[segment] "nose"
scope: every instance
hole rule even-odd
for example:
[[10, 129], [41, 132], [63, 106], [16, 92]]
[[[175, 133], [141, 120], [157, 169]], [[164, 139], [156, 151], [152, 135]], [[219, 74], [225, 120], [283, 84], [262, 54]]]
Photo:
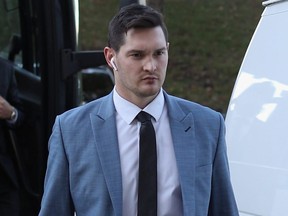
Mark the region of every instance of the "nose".
[[155, 71], [157, 67], [156, 68], [157, 63], [156, 65], [156, 60], [151, 57], [152, 58], [147, 59], [147, 60], [144, 64], [144, 70], [148, 72], [153, 72]]

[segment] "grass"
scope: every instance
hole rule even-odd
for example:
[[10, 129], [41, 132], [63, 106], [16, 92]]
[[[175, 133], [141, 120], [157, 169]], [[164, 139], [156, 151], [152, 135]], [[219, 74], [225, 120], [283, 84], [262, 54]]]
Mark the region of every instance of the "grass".
[[[241, 0], [166, 0], [164, 3], [164, 14], [169, 33], [170, 50], [169, 51], [169, 66], [166, 81], [163, 87], [171, 94], [195, 101], [219, 111], [225, 113], [228, 105], [234, 82], [246, 50], [255, 28], [258, 22], [263, 9], [261, 1]], [[110, 19], [118, 8], [118, 1], [114, 0], [107, 1], [95, 0], [87, 0], [85, 1], [80, 1], [80, 34], [80, 49], [88, 50], [95, 49], [102, 49], [106, 44], [107, 26]]]

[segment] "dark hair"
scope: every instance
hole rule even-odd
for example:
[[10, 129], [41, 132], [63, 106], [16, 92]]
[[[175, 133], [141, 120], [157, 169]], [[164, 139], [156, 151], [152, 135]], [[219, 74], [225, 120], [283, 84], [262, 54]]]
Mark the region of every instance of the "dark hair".
[[112, 48], [117, 52], [118, 52], [120, 48], [124, 43], [124, 36], [128, 31], [129, 29], [136, 28], [151, 28], [159, 26], [162, 28], [166, 41], [168, 43], [168, 32], [165, 24], [163, 18], [162, 14], [148, 6], [145, 6], [137, 4], [132, 4], [122, 8], [112, 19], [109, 24], [108, 33], [108, 46]]

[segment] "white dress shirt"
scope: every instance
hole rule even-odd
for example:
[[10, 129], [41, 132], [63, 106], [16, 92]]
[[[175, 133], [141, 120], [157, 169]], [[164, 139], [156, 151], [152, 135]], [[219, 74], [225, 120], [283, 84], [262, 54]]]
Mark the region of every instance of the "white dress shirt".
[[[178, 173], [171, 133], [167, 109], [162, 89], [161, 90], [157, 97], [142, 110], [153, 116], [152, 121], [156, 134], [157, 156], [157, 173], [158, 205], [157, 216], [179, 216], [183, 215], [183, 211], [181, 191], [178, 177]], [[141, 109], [134, 104], [126, 100], [119, 95], [114, 88], [113, 94], [113, 98], [116, 110], [116, 119], [120, 156], [122, 177], [123, 195], [123, 216], [137, 216], [138, 182], [138, 171], [139, 149], [139, 135], [140, 123], [135, 118]]]

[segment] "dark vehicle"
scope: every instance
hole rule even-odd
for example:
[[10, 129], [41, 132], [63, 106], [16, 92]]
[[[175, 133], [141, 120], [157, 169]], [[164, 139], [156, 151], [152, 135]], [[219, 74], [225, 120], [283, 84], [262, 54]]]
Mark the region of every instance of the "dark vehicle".
[[[14, 64], [15, 72], [21, 100], [22, 100], [26, 116], [26, 120], [24, 126], [11, 133], [11, 143], [13, 147], [16, 165], [21, 186], [21, 215], [38, 215], [43, 189], [43, 183], [45, 175], [48, 150], [47, 144], [56, 115], [94, 99], [101, 97], [111, 91], [113, 87], [113, 76], [107, 65], [102, 51], [77, 51], [79, 5], [77, 0], [50, 0], [46, 1], [32, 0], [0, 0], [0, 58], [8, 59]], [[137, 1], [120, 1], [120, 6]]]

